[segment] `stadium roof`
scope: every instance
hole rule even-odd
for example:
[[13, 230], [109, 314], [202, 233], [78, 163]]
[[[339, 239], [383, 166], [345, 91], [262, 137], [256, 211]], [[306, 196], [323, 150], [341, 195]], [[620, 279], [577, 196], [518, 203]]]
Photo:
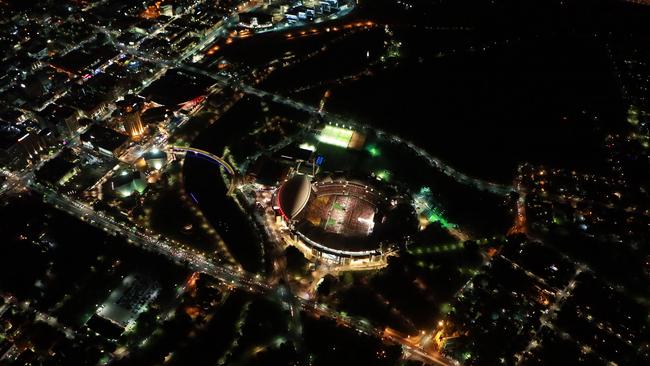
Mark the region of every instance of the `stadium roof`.
[[295, 175], [283, 184], [280, 188], [278, 194], [278, 201], [281, 213], [287, 219], [294, 219], [305, 207], [309, 199], [311, 192], [311, 188], [310, 179], [305, 175]]

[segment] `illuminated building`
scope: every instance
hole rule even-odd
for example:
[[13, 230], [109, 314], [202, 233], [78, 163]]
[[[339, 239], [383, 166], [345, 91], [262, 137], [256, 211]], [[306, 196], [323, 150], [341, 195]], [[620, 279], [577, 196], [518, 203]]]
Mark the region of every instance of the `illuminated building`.
[[160, 170], [164, 166], [167, 161], [167, 155], [164, 151], [157, 149], [153, 149], [144, 153], [143, 157], [146, 164], [149, 169]]
[[374, 229], [390, 224], [385, 218], [385, 214], [392, 209], [391, 201], [383, 191], [370, 186], [361, 181], [327, 177], [312, 182], [308, 176], [297, 174], [286, 181], [277, 189], [274, 200], [276, 212], [286, 224], [291, 234], [291, 243], [304, 253], [309, 258], [314, 258], [332, 263], [348, 265], [360, 265], [382, 261], [394, 243], [387, 241], [381, 232]]
[[101, 305], [98, 309], [95, 315], [107, 320], [119, 329], [118, 334], [135, 326], [136, 320], [139, 315], [147, 309], [147, 305], [157, 297], [160, 291], [160, 283], [142, 275], [136, 273], [125, 276], [119, 287], [113, 290], [105, 301]]
[[80, 117], [80, 113], [75, 109], [65, 106], [52, 103], [48, 105], [45, 109], [37, 113], [37, 115], [43, 127], [55, 132], [60, 138], [69, 138], [75, 135], [79, 128], [80, 127], [78, 121]]
[[262, 12], [258, 12], [252, 11], [239, 14], [239, 25], [244, 27], [251, 28], [268, 28], [273, 26], [272, 20], [272, 16]]
[[22, 147], [29, 158], [32, 159], [34, 158], [44, 150], [45, 144], [41, 133], [28, 132], [24, 135], [18, 139], [18, 144]]
[[124, 134], [102, 126], [94, 125], [81, 135], [81, 140], [83, 145], [91, 149], [93, 149], [106, 156], [117, 157], [124, 152], [128, 138]]
[[48, 161], [37, 171], [36, 176], [38, 180], [47, 184], [52, 187], [62, 187], [73, 177], [79, 172], [79, 167], [78, 162], [69, 150], [64, 150], [60, 155]]
[[168, 16], [170, 17], [174, 15], [174, 9], [173, 5], [169, 4], [165, 4], [167, 5], [161, 5], [160, 8], [160, 14], [163, 15]]
[[146, 189], [146, 182], [139, 171], [130, 169], [122, 169], [113, 176], [110, 183], [111, 189], [120, 197], [125, 198], [130, 196], [136, 192], [140, 194]]
[[130, 111], [132, 112], [127, 113], [124, 119], [124, 128], [128, 135], [134, 138], [139, 138], [144, 132], [144, 127], [141, 120], [140, 111]]
[[289, 10], [285, 13], [285, 18], [290, 22], [304, 21], [309, 19], [313, 19], [315, 14], [314, 9], [308, 8], [304, 6], [300, 5], [293, 8]]
[[130, 95], [126, 95], [123, 99], [116, 102], [117, 105], [123, 117], [123, 127], [126, 133], [132, 138], [137, 139], [144, 133], [144, 127], [141, 118], [141, 112], [144, 107], [144, 98], [132, 94]]

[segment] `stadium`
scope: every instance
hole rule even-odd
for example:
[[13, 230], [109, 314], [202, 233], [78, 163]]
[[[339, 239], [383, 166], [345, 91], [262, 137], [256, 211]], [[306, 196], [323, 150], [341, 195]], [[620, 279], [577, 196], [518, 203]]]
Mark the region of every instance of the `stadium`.
[[308, 176], [297, 174], [286, 181], [276, 190], [274, 206], [278, 214], [286, 223], [291, 233], [292, 243], [308, 257], [339, 264], [349, 264], [377, 262], [382, 260], [390, 247], [378, 229], [387, 224], [384, 215], [391, 208], [391, 201], [383, 191], [358, 180], [348, 180], [344, 178], [335, 179], [330, 176], [313, 181]]

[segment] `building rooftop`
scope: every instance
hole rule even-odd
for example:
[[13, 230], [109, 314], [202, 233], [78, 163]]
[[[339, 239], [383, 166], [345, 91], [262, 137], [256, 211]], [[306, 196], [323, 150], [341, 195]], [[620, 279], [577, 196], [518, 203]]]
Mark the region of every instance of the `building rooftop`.
[[60, 155], [45, 163], [36, 173], [36, 176], [38, 180], [48, 183], [52, 185], [58, 185], [60, 180], [68, 174], [76, 165], [76, 163], [72, 162], [64, 156]]
[[305, 175], [295, 175], [287, 181], [279, 188], [278, 195], [278, 201], [281, 213], [286, 219], [293, 219], [300, 213], [307, 204], [311, 193], [311, 188], [310, 179]]
[[87, 131], [81, 135], [81, 140], [86, 143], [90, 144], [94, 147], [104, 149], [112, 152], [125, 144], [128, 140], [127, 136], [116, 131], [99, 125], [93, 126]]

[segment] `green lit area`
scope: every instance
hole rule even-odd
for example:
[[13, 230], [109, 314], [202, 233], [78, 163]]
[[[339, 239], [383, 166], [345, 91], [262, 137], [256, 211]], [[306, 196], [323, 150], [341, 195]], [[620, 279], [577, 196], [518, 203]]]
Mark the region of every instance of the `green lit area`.
[[299, 148], [311, 151], [316, 151], [316, 147], [313, 144], [307, 143], [306, 142], [299, 145]]
[[445, 252], [456, 251], [464, 248], [464, 244], [461, 242], [456, 243], [451, 243], [438, 245], [427, 247], [419, 247], [415, 249], [409, 251], [409, 253], [416, 255], [423, 255], [439, 253]]
[[438, 222], [443, 228], [447, 229], [451, 229], [456, 227], [456, 225], [451, 223], [445, 218], [443, 217], [441, 212], [440, 212], [434, 208], [431, 208], [425, 212], [427, 219], [430, 223]]
[[352, 137], [354, 133], [352, 130], [334, 126], [328, 125], [323, 128], [318, 138], [320, 142], [336, 146], [343, 147], [347, 148]]
[[381, 155], [381, 152], [376, 145], [372, 144], [371, 144], [367, 146], [366, 149], [372, 157], [377, 157]]
[[456, 225], [450, 222], [443, 216], [443, 212], [434, 205], [432, 192], [429, 187], [422, 187], [418, 193], [414, 194], [414, 205], [418, 214], [422, 216], [430, 223], [438, 222], [443, 228], [448, 229], [456, 228]]
[[443, 303], [440, 308], [440, 312], [443, 314], [448, 314], [455, 309], [453, 307], [450, 303]]
[[381, 170], [375, 173], [375, 177], [379, 180], [386, 181], [390, 180], [391, 176], [391, 172], [387, 170]]
[[[457, 242], [455, 243], [449, 243], [417, 248], [409, 250], [409, 253], [417, 256], [424, 255], [429, 255], [439, 253], [451, 252], [461, 250], [466, 246], [463, 242]], [[488, 241], [476, 241], [479, 246], [485, 245]]]
[[[432, 271], [439, 270], [441, 266], [440, 265], [421, 260], [419, 260], [415, 263], [418, 267]], [[474, 268], [459, 267], [457, 270], [460, 273], [467, 276], [474, 276], [480, 273], [480, 271]]]

